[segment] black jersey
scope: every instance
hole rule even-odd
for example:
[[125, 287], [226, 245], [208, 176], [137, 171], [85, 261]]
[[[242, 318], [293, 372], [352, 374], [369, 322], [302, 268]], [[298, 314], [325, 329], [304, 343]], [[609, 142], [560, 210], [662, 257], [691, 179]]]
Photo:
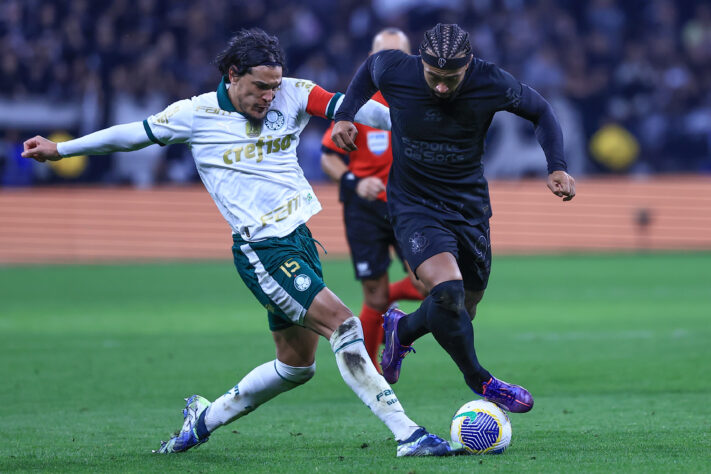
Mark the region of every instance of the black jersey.
[[566, 169], [562, 147], [562, 133], [549, 105], [534, 91], [492, 63], [474, 58], [462, 82], [452, 97], [443, 100], [435, 96], [425, 81], [421, 57], [394, 50], [388, 50], [370, 56], [357, 73], [336, 116], [336, 120], [351, 120], [358, 109], [378, 88], [391, 108], [393, 162], [388, 183], [388, 200], [393, 211], [397, 212], [398, 205], [416, 204], [459, 214], [472, 224], [491, 217], [488, 186], [483, 173], [482, 158], [486, 133], [496, 112], [502, 110], [509, 111], [533, 121], [537, 126], [536, 132], [548, 160], [549, 172]]

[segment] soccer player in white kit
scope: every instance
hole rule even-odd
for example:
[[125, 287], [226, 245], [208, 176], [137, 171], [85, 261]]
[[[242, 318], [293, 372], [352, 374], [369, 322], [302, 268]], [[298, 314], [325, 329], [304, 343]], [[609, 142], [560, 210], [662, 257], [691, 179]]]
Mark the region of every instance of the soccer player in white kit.
[[[136, 150], [154, 144], [186, 143], [190, 146], [200, 177], [232, 230], [234, 262], [242, 279], [266, 309], [278, 357], [255, 368], [213, 403], [196, 394], [187, 399], [182, 429], [156, 451], [162, 453], [182, 452], [207, 441], [212, 431], [243, 416], [275, 396], [307, 382], [315, 373], [315, 356], [319, 334], [329, 339], [343, 380], [388, 427], [398, 442], [397, 456], [444, 456], [462, 449], [428, 432], [408, 418], [392, 389], [374, 367], [364, 347], [361, 323], [323, 282], [319, 257], [306, 221], [322, 208], [298, 164], [296, 153], [299, 137], [312, 114], [331, 119], [340, 104], [341, 94], [330, 93], [309, 81], [283, 77], [284, 56], [277, 39], [259, 29], [241, 30], [216, 59], [223, 77], [216, 91], [177, 102], [143, 121], [114, 126], [64, 143], [55, 143], [39, 136], [26, 140], [22, 156], [40, 161], [57, 160], [71, 156]], [[370, 100], [355, 120], [377, 128], [390, 129], [389, 113], [386, 108]]]

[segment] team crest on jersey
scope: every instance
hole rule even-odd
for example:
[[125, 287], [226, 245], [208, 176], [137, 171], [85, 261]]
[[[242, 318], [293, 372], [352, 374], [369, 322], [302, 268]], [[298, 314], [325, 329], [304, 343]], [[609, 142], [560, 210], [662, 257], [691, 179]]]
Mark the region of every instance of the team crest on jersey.
[[520, 104], [522, 97], [520, 91], [515, 90], [511, 88], [507, 88], [506, 95], [507, 99], [511, 102], [511, 104], [514, 108], [518, 108]]
[[383, 153], [387, 150], [389, 143], [388, 132], [386, 131], [376, 130], [378, 131], [367, 131], [367, 145], [370, 152], [374, 154], [379, 155]]
[[264, 122], [264, 124], [268, 129], [273, 130], [278, 130], [282, 128], [285, 122], [284, 115], [280, 111], [276, 110], [269, 110], [266, 115]]
[[294, 279], [294, 285], [297, 290], [302, 292], [306, 290], [310, 287], [311, 283], [311, 279], [308, 275], [304, 274], [298, 274]]
[[245, 130], [247, 137], [257, 137], [261, 134], [262, 128], [262, 122], [256, 122], [249, 120], [246, 121]]

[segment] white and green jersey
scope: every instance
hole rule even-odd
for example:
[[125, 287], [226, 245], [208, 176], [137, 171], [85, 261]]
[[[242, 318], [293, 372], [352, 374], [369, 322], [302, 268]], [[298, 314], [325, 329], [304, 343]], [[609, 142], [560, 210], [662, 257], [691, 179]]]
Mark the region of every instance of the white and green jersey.
[[[62, 157], [136, 150], [154, 143], [161, 145], [183, 143], [190, 146], [200, 177], [233, 232], [248, 242], [286, 236], [321, 210], [321, 206], [298, 163], [296, 152], [300, 135], [312, 114], [331, 119], [342, 100], [342, 94], [333, 94], [306, 80], [284, 78], [264, 119], [256, 124], [237, 112], [229, 99], [224, 78], [216, 91], [173, 103], [163, 111], [143, 121], [114, 126], [58, 145], [57, 150]], [[390, 118], [387, 108], [372, 100], [358, 112], [356, 121], [378, 128], [390, 129]]]
[[176, 102], [160, 113], [149, 117], [143, 123], [149, 137], [158, 144], [187, 143], [190, 147], [201, 179], [221, 213], [236, 233], [246, 240], [259, 240], [269, 237], [284, 237], [321, 210], [321, 206], [299, 165], [296, 153], [300, 135], [309, 120], [306, 110], [310, 91], [314, 86], [313, 82], [284, 78], [264, 120], [257, 126], [235, 110], [228, 97], [224, 82], [217, 91]]
[[[200, 177], [224, 217], [235, 232], [247, 241], [287, 235], [322, 209], [298, 162], [296, 151], [300, 136], [310, 117], [307, 111], [311, 91], [315, 86], [312, 82], [283, 77], [282, 84], [263, 121], [257, 125], [236, 111], [229, 99], [224, 81], [220, 83], [218, 90], [172, 104], [162, 112], [152, 116], [143, 122], [147, 134], [155, 142], [161, 144], [185, 143], [190, 146]], [[334, 96], [329, 101], [339, 100]]]

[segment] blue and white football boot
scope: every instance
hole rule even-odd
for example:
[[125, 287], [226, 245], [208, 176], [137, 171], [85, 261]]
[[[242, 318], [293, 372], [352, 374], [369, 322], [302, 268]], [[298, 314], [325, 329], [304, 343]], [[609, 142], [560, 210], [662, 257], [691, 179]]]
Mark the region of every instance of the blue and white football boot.
[[419, 427], [408, 439], [398, 442], [397, 451], [397, 457], [416, 456], [449, 456], [466, 453], [462, 444], [455, 442], [448, 442], [433, 434], [428, 433], [424, 427]]
[[165, 454], [182, 452], [208, 441], [209, 437], [199, 438], [197, 432], [197, 425], [199, 417], [211, 404], [208, 400], [198, 395], [194, 395], [186, 399], [186, 407], [183, 411], [184, 423], [180, 431], [173, 435], [167, 442], [161, 441], [160, 449], [152, 452]]

